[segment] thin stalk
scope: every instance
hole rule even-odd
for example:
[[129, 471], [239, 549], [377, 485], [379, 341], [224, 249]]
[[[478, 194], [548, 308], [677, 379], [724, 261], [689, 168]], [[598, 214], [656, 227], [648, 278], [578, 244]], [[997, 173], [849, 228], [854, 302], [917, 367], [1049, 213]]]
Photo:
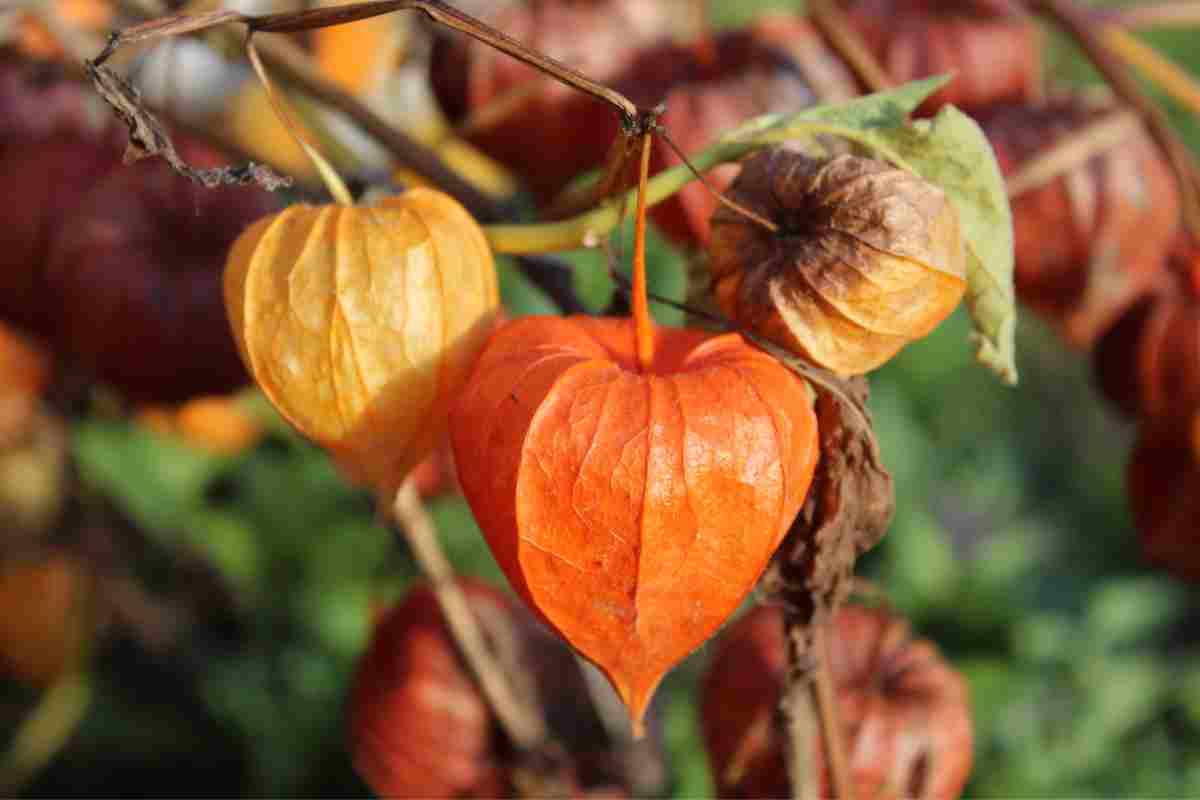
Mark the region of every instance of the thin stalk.
[[838, 800], [855, 800], [855, 786], [852, 780], [845, 750], [845, 743], [837, 698], [833, 683], [829, 637], [831, 615], [824, 615], [814, 622], [814, 646], [817, 657], [816, 671], [812, 683], [814, 698], [817, 707], [823, 744], [832, 777], [833, 793]]
[[817, 746], [817, 716], [812, 688], [813, 656], [808, 629], [812, 619], [805, 620], [790, 612], [785, 614], [785, 638], [788, 656], [787, 678], [780, 702], [779, 710], [787, 744], [784, 755], [793, 800], [818, 800], [820, 793], [819, 773], [815, 761]]
[[482, 41], [494, 48], [612, 106], [627, 120], [632, 122], [640, 117], [640, 109], [621, 93], [595, 81], [571, 67], [531, 49], [500, 31], [438, 0], [366, 0], [368, 1], [302, 11], [254, 16], [244, 16], [244, 20], [252, 30], [267, 32], [300, 32], [312, 29], [351, 22], [401, 10], [419, 10], [433, 21]]
[[[604, 237], [620, 223], [620, 203], [634, 199], [633, 190], [594, 209], [566, 220], [547, 223], [521, 224], [505, 224], [484, 226], [484, 231], [493, 250], [498, 253], [517, 254], [550, 252], [599, 246]], [[680, 164], [658, 174], [647, 183], [646, 204], [650, 207], [668, 198], [693, 179], [695, 175], [684, 165]], [[710, 147], [691, 160], [697, 170], [702, 171], [722, 163], [740, 158], [759, 147], [758, 142], [721, 142]]]
[[862, 38], [849, 22], [847, 16], [833, 0], [808, 0], [809, 15], [834, 49], [846, 62], [859, 80], [871, 92], [877, 92], [892, 87], [894, 83], [866, 45]]
[[1135, 109], [1143, 118], [1151, 135], [1171, 166], [1177, 178], [1182, 200], [1184, 221], [1192, 235], [1200, 233], [1200, 187], [1197, 183], [1197, 170], [1190, 152], [1176, 134], [1163, 111], [1155, 105], [1138, 84], [1133, 75], [1100, 33], [1095, 30], [1090, 13], [1071, 0], [1026, 0], [1028, 5], [1044, 14], [1061, 27], [1071, 36], [1121, 99]]
[[[326, 106], [345, 115], [400, 163], [456, 198], [478, 219], [485, 221], [499, 219], [501, 215], [493, 202], [485, 194], [444, 164], [432, 150], [396, 128], [356, 97], [325, 76], [308, 53], [285, 37], [268, 37], [256, 43], [263, 63], [280, 80]], [[157, 17], [167, 13], [167, 6], [160, 0], [121, 0], [122, 10], [152, 25]], [[229, 53], [240, 52], [242, 47], [241, 38], [235, 30], [217, 28], [209, 32], [218, 39], [223, 50]], [[239, 21], [235, 15], [227, 21]]]
[[8, 797], [15, 796], [42, 770], [67, 743], [78, 727], [91, 702], [92, 686], [87, 674], [80, 671], [68, 671], [58, 678], [42, 695], [32, 713], [22, 721], [7, 751], [0, 760], [0, 796]]
[[[653, 206], [671, 196], [701, 173], [721, 164], [738, 160], [762, 147], [813, 134], [827, 134], [870, 144], [879, 155], [899, 167], [913, 171], [900, 154], [883, 146], [862, 131], [818, 121], [769, 115], [748, 122], [690, 159], [691, 164], [681, 164], [658, 173], [647, 184], [646, 201], [648, 206]], [[485, 225], [484, 231], [493, 250], [498, 253], [515, 254], [539, 253], [596, 247], [619, 224], [621, 203], [633, 200], [634, 189], [625, 194], [587, 212], [565, 220], [545, 223]]]
[[286, 131], [301, 148], [317, 171], [329, 192], [338, 204], [346, 206], [353, 206], [353, 199], [344, 181], [329, 162], [303, 133], [289, 112], [286, 102], [280, 93], [276, 91], [261, 60], [252, 35], [248, 35], [245, 42], [246, 53], [266, 93], [275, 114]]
[[645, 258], [646, 216], [646, 192], [651, 148], [651, 133], [642, 134], [642, 148], [640, 160], [633, 261], [632, 315], [635, 327], [638, 362], [643, 370], [649, 370], [654, 363], [654, 325], [650, 314], [647, 295], [647, 280]]
[[430, 583], [447, 625], [467, 664], [506, 735], [518, 750], [532, 752], [540, 750], [547, 737], [546, 724], [537, 707], [525, 702], [513, 688], [513, 682], [503, 672], [492, 654], [477, 620], [455, 578], [451, 565], [442, 551], [434, 524], [424, 507], [414, 483], [409, 479], [399, 489], [391, 506], [391, 513], [422, 572]]
[[1200, 27], [1200, 2], [1185, 2], [1181, 0], [1170, 2], [1148, 3], [1108, 9], [1098, 9], [1094, 12], [1099, 19], [1117, 24], [1130, 29], [1163, 28], [1181, 27], [1186, 28]]
[[1166, 58], [1161, 53], [1118, 25], [1105, 23], [1100, 29], [1102, 37], [1115, 54], [1131, 66], [1139, 70], [1171, 97], [1194, 114], [1200, 114], [1200, 86], [1190, 74]]
[[1006, 189], [1009, 197], [1014, 198], [1048, 183], [1066, 173], [1083, 165], [1091, 159], [1108, 151], [1138, 132], [1142, 126], [1141, 119], [1132, 111], [1122, 108], [1113, 111], [1069, 136], [1063, 138], [1024, 162], [1017, 171], [1006, 179]]

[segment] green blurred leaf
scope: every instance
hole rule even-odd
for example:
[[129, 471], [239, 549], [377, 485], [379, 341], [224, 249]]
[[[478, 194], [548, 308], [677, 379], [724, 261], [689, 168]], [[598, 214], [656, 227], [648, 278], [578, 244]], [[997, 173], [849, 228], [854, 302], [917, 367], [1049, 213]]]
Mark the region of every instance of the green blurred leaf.
[[1067, 661], [1078, 652], [1078, 647], [1082, 644], [1078, 629], [1067, 616], [1056, 613], [1030, 614], [1014, 626], [1012, 640], [1015, 655], [1024, 660], [1037, 664], [1052, 664]]
[[[862, 131], [877, 129], [889, 130], [905, 126], [909, 115], [917, 109], [925, 100], [949, 81], [951, 76], [939, 75], [907, 83], [900, 86], [856, 98], [844, 103], [818, 105], [795, 114], [786, 115], [786, 121], [818, 121]], [[760, 130], [784, 124], [784, 115], [770, 115], [753, 122], [749, 126], [757, 126]]]
[[889, 533], [893, 555], [884, 580], [893, 601], [915, 616], [921, 616], [933, 608], [947, 604], [954, 595], [961, 573], [955, 560], [945, 528], [931, 515], [921, 509], [916, 509], [897, 517]]
[[126, 513], [152, 531], [159, 532], [177, 527], [185, 512], [199, 508], [206, 485], [227, 466], [227, 461], [149, 432], [130, 423], [83, 421], [74, 428], [74, 454], [83, 480], [108, 492]]
[[1181, 598], [1175, 587], [1151, 578], [1109, 580], [1099, 585], [1089, 596], [1086, 620], [1092, 635], [1108, 647], [1133, 643], [1147, 638], [1177, 615]]
[[501, 299], [510, 316], [514, 318], [533, 315], [550, 315], [560, 313], [560, 309], [542, 290], [529, 281], [524, 274], [510, 258], [498, 257], [496, 261]]

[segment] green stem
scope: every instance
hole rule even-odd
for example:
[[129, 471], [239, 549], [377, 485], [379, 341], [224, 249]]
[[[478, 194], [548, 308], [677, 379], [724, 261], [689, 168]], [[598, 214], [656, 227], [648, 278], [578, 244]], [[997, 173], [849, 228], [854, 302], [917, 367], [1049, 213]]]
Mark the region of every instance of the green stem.
[[54, 758], [75, 732], [89, 707], [92, 695], [90, 679], [85, 673], [70, 671], [59, 677], [43, 694], [36, 708], [21, 724], [7, 751], [0, 759], [0, 796], [11, 796], [16, 794]]
[[[751, 120], [693, 157], [692, 163], [697, 172], [704, 172], [718, 165], [738, 160], [761, 148], [791, 140], [823, 134], [835, 136], [864, 145], [877, 155], [904, 169], [915, 171], [900, 155], [866, 133], [852, 128], [803, 118], [804, 111], [796, 115], [782, 118], [771, 116]], [[595, 247], [620, 224], [621, 198], [613, 198], [597, 207], [568, 219], [549, 223], [503, 224], [484, 226], [485, 234], [494, 252], [515, 255], [552, 252]], [[686, 165], [680, 164], [657, 174], [647, 183], [647, 206], [653, 206], [671, 196], [697, 177]], [[636, 188], [626, 192], [624, 204], [636, 202]]]
[[[621, 198], [612, 198], [609, 202], [569, 219], [550, 223], [508, 224], [484, 226], [484, 231], [493, 250], [498, 253], [515, 254], [543, 253], [599, 246], [601, 240], [620, 223]], [[652, 206], [666, 199], [696, 177], [685, 165], [678, 165], [656, 175], [647, 185], [647, 205]], [[720, 164], [739, 159], [762, 145], [757, 143], [722, 141], [708, 148], [692, 160], [697, 171], [705, 171]], [[628, 190], [624, 203], [636, 202], [636, 188]]]

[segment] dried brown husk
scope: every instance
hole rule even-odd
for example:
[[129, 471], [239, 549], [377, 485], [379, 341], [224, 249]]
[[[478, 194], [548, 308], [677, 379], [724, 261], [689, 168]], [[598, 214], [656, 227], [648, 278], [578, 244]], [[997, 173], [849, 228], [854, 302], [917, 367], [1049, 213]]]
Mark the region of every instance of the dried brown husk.
[[957, 214], [941, 189], [911, 173], [871, 159], [846, 155], [821, 160], [787, 148], [772, 148], [747, 160], [729, 192], [731, 198], [779, 226], [775, 232], [725, 206], [713, 214], [710, 267], [717, 303], [734, 320], [817, 365], [843, 377], [866, 373], [887, 361], [906, 344], [929, 333], [957, 306], [965, 290], [965, 249]]

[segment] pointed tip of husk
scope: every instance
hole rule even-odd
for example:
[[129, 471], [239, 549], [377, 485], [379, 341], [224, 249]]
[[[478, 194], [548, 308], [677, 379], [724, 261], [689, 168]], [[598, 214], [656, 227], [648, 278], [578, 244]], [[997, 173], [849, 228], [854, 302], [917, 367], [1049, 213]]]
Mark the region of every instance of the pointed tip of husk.
[[640, 680], [636, 677], [629, 679], [614, 676], [610, 674], [609, 679], [625, 706], [630, 716], [632, 736], [636, 740], [642, 739], [645, 734], [645, 713], [663, 676], [658, 674], [649, 680]]

